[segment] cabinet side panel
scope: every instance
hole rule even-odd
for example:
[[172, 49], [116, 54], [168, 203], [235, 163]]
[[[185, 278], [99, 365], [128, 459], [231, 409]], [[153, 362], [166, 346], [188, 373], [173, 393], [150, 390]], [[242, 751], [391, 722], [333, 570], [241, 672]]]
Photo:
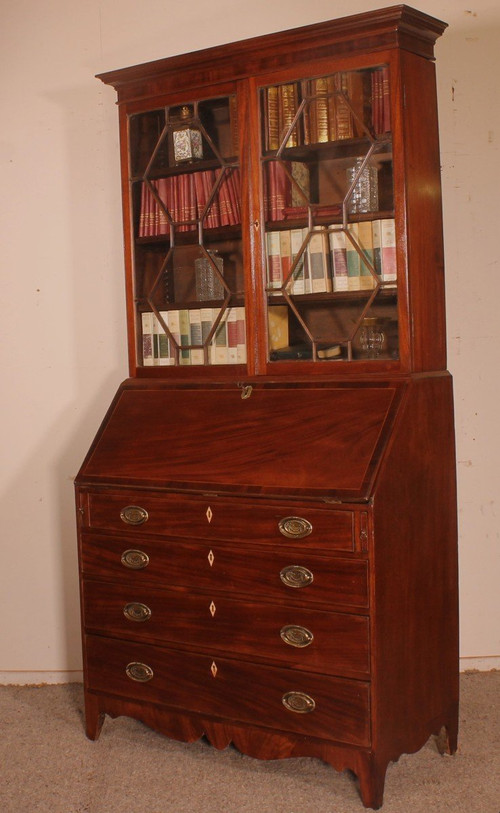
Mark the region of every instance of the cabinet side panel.
[[413, 752], [422, 746], [429, 736], [443, 725], [455, 731], [458, 697], [457, 531], [452, 389], [451, 376], [444, 375], [414, 381], [383, 465], [374, 503], [374, 618], [373, 655], [376, 661], [374, 692], [374, 745], [391, 760], [403, 752]]
[[415, 372], [446, 370], [446, 348], [443, 228], [435, 69], [435, 64], [413, 54], [402, 52], [401, 59], [403, 89], [403, 132], [405, 164], [409, 301], [411, 318], [412, 368]]

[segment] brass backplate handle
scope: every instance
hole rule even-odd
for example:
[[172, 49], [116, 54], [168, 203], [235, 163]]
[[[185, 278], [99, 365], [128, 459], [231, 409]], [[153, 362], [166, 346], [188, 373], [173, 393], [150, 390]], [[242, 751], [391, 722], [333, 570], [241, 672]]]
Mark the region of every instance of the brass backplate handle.
[[146, 568], [150, 562], [149, 557], [144, 551], [133, 549], [125, 550], [121, 557], [121, 563], [123, 566], [133, 570], [140, 570]]
[[152, 612], [148, 606], [140, 602], [132, 602], [125, 605], [123, 612], [126, 618], [131, 621], [138, 622], [145, 622], [151, 618]]
[[124, 523], [135, 526], [144, 524], [148, 519], [148, 514], [147, 510], [139, 506], [134, 505], [130, 505], [123, 508], [120, 513], [120, 517]]
[[280, 579], [287, 587], [296, 588], [302, 588], [311, 584], [314, 578], [313, 573], [308, 569], [302, 566], [296, 565], [290, 565], [283, 568], [280, 573]]
[[300, 691], [291, 691], [284, 694], [282, 698], [283, 705], [290, 711], [302, 714], [311, 713], [316, 708], [316, 703], [312, 697]]
[[146, 664], [139, 662], [131, 662], [125, 667], [126, 674], [131, 680], [142, 683], [147, 682], [153, 678], [153, 671], [151, 667]]
[[281, 628], [280, 635], [281, 639], [288, 645], [298, 648], [304, 648], [310, 645], [313, 641], [314, 637], [311, 631], [304, 627], [296, 625], [287, 625]]
[[300, 539], [309, 535], [313, 529], [312, 524], [307, 520], [303, 518], [294, 516], [290, 516], [284, 518], [279, 521], [278, 525], [280, 533], [287, 538]]

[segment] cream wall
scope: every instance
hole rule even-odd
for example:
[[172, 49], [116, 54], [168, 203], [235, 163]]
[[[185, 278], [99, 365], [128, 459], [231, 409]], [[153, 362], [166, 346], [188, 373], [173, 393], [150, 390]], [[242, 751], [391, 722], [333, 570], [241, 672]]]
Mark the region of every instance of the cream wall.
[[[125, 331], [117, 129], [114, 91], [92, 78], [99, 72], [234, 40], [388, 5], [367, 0], [292, 0], [273, 4], [265, 0], [213, 0], [209, 5], [162, 0], [18, 0], [3, 6], [0, 36], [1, 127], [0, 131], [2, 402], [0, 624], [0, 682], [48, 682], [79, 678], [81, 665], [72, 480], [118, 384], [126, 376]], [[418, 0], [417, 7], [449, 22], [450, 27], [437, 45], [446, 245], [449, 366], [455, 378], [460, 517], [461, 607], [462, 667], [500, 667], [498, 513], [500, 443], [497, 418], [500, 273], [498, 257], [498, 213], [500, 117], [499, 78], [500, 8], [497, 3], [476, 0], [470, 10], [455, 0]]]

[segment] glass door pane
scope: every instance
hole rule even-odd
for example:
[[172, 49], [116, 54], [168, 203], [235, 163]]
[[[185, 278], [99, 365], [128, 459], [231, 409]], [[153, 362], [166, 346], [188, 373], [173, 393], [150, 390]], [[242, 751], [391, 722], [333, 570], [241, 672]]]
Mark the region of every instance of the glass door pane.
[[138, 356], [142, 366], [163, 366], [241, 364], [246, 362], [246, 337], [241, 224], [241, 195], [236, 96], [193, 101], [132, 116], [129, 121], [134, 241], [134, 262], [138, 333]]
[[392, 169], [392, 148], [389, 97], [389, 73], [386, 65], [373, 68], [299, 80], [261, 88], [261, 158], [263, 175], [268, 314], [269, 361], [285, 360], [346, 361], [357, 359], [398, 359], [397, 280]]

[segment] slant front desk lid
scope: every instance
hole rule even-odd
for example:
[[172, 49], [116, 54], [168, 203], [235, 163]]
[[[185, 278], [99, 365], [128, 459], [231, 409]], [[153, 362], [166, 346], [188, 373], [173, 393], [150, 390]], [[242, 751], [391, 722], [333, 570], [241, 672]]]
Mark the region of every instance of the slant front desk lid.
[[363, 500], [368, 499], [405, 387], [403, 382], [352, 383], [273, 384], [190, 386], [128, 380], [120, 387], [77, 478], [78, 484], [125, 485], [194, 491], [213, 491], [223, 494], [241, 493], [326, 499]]

